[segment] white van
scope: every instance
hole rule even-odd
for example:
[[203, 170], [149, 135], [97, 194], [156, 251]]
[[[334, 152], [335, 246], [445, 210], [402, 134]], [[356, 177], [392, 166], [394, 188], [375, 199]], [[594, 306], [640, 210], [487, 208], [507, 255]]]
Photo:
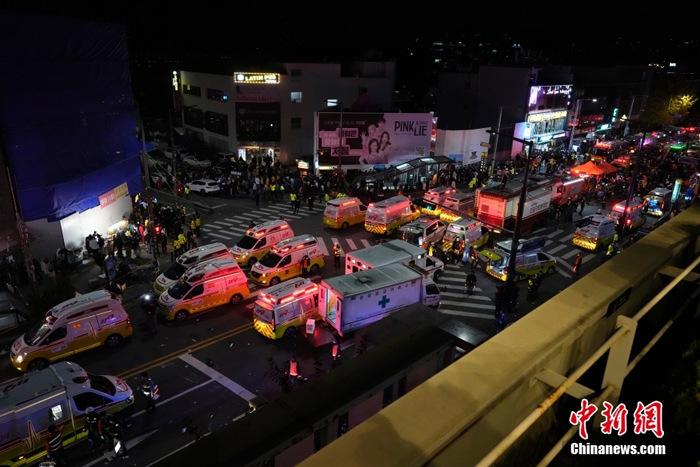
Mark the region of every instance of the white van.
[[398, 195], [369, 205], [365, 220], [365, 229], [371, 233], [380, 234], [390, 234], [401, 226], [416, 219], [420, 216], [420, 212], [412, 203], [409, 199], [402, 195]]
[[245, 234], [232, 249], [233, 256], [242, 266], [251, 266], [261, 259], [280, 241], [293, 237], [294, 233], [289, 223], [283, 220], [272, 220], [260, 224], [246, 230]]
[[106, 290], [98, 290], [63, 302], [53, 307], [46, 313], [45, 318], [30, 329], [22, 336], [16, 339], [11, 348], [10, 359], [13, 366], [20, 371], [43, 369], [51, 362], [103, 345], [114, 347], [121, 343], [124, 339], [131, 336], [133, 331], [131, 321], [119, 300]]
[[[305, 273], [317, 274], [320, 269], [325, 266], [325, 260], [316, 238], [311, 235], [306, 234], [283, 240], [276, 245], [273, 249], [251, 268], [250, 276], [252, 281], [263, 286], [270, 285], [274, 286], [280, 282], [299, 276]], [[308, 258], [309, 263], [306, 271], [302, 270], [304, 258]]]
[[[480, 221], [470, 218], [462, 218], [455, 222], [450, 223], [442, 240], [442, 247], [445, 252], [451, 251], [455, 239], [463, 243], [465, 249], [472, 245], [476, 250], [486, 245], [489, 239], [489, 231]], [[461, 250], [456, 253], [463, 253]]]
[[350, 197], [345, 197], [329, 200], [325, 208], [323, 216], [323, 224], [327, 227], [337, 229], [345, 229], [356, 224], [360, 224], [364, 222], [367, 209], [358, 198]]
[[424, 243], [428, 244], [434, 242], [439, 242], [442, 238], [446, 230], [447, 224], [435, 218], [424, 217], [403, 226], [399, 230], [401, 235], [401, 239], [414, 245], [422, 247]]
[[200, 264], [188, 270], [182, 278], [159, 297], [159, 316], [168, 321], [183, 321], [189, 316], [200, 313], [227, 303], [236, 304], [241, 302], [250, 295], [246, 276], [235, 260], [227, 258], [211, 260]]
[[53, 424], [62, 427], [62, 435], [64, 447], [84, 438], [85, 415], [88, 409], [101, 413], [115, 413], [134, 403], [133, 391], [124, 380], [114, 376], [89, 374], [78, 365], [70, 362], [60, 362], [40, 371], [26, 374], [0, 384], [0, 465], [10, 465], [14, 466], [33, 465], [42, 460], [46, 454], [44, 443], [49, 425]]
[[184, 253], [177, 258], [166, 271], [159, 275], [153, 285], [154, 290], [159, 294], [161, 294], [176, 282], [191, 267], [208, 260], [227, 257], [234, 258], [231, 250], [222, 243], [216, 242], [192, 249]]

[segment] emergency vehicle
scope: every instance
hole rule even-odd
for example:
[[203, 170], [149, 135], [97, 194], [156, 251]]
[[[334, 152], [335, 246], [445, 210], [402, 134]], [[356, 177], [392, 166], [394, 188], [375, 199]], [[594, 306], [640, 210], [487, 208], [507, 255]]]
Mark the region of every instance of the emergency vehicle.
[[[475, 249], [480, 249], [488, 243], [490, 236], [489, 230], [478, 220], [471, 218], [462, 218], [455, 222], [450, 223], [446, 230], [442, 243], [442, 249], [446, 252], [451, 251], [455, 239], [463, 243], [465, 249], [472, 245]], [[462, 250], [457, 253], [462, 253]]]
[[656, 188], [645, 196], [645, 207], [644, 209], [647, 214], [657, 217], [662, 217], [664, 213], [670, 211], [672, 207], [672, 190], [665, 188]]
[[283, 240], [293, 237], [294, 233], [287, 221], [281, 220], [272, 220], [260, 224], [246, 230], [245, 234], [232, 249], [232, 253], [237, 262], [242, 265], [251, 266], [271, 250], [274, 245]]
[[200, 264], [188, 270], [182, 278], [159, 297], [159, 316], [168, 321], [183, 321], [189, 316], [203, 312], [227, 303], [236, 304], [247, 298], [250, 294], [245, 274], [235, 260], [223, 258], [211, 260]]
[[422, 202], [421, 212], [424, 214], [434, 216], [440, 216], [445, 199], [456, 192], [455, 188], [445, 187], [441, 186], [441, 187], [432, 188], [425, 192]]
[[[646, 217], [644, 214], [644, 208], [645, 206], [644, 201], [639, 198], [632, 198], [628, 204], [627, 209], [627, 214], [625, 217], [625, 229], [636, 229], [644, 225], [646, 221]], [[625, 208], [626, 200], [616, 203], [609, 215], [609, 217], [619, 223], [622, 219]]]
[[166, 271], [160, 274], [156, 279], [153, 285], [154, 290], [159, 294], [161, 294], [180, 279], [187, 269], [202, 262], [217, 258], [221, 258], [225, 257], [234, 258], [231, 250], [225, 245], [219, 242], [215, 242], [192, 249], [184, 253], [177, 258]]
[[394, 240], [380, 244], [346, 253], [345, 258], [345, 274], [350, 274], [362, 270], [367, 270], [389, 264], [400, 263], [413, 266], [424, 275], [436, 278], [444, 272], [444, 263], [438, 259], [428, 256], [427, 252], [422, 248], [401, 240]]
[[380, 234], [391, 234], [401, 226], [416, 219], [420, 216], [420, 212], [412, 203], [409, 199], [402, 195], [398, 195], [378, 202], [369, 204], [365, 220], [365, 229], [371, 233]]
[[566, 177], [557, 177], [553, 180], [552, 187], [552, 204], [559, 205], [566, 203], [568, 201], [576, 200], [582, 196], [587, 190], [586, 178], [574, 177], [564, 176]]
[[[480, 189], [476, 193], [477, 219], [491, 227], [502, 228], [510, 230], [514, 228], [518, 207], [522, 183], [516, 180], [508, 183], [504, 189], [499, 186]], [[523, 213], [521, 232], [526, 233], [530, 231], [539, 223], [545, 220], [549, 212], [549, 208], [552, 196], [551, 185], [539, 186], [534, 181], [528, 188]]]
[[469, 193], [457, 192], [447, 196], [444, 201], [443, 205], [441, 206], [440, 219], [446, 222], [453, 222], [461, 218], [473, 215], [475, 197], [474, 193]]
[[[521, 239], [516, 250], [516, 275], [515, 280], [520, 280], [540, 274], [550, 274], [554, 272], [557, 264], [555, 257], [541, 250], [547, 239], [543, 237], [538, 237], [530, 239]], [[501, 281], [506, 281], [508, 276], [508, 269], [512, 240], [498, 242], [495, 249], [483, 251], [481, 255], [487, 258], [486, 267], [485, 269], [487, 274]]]
[[600, 215], [594, 215], [584, 218], [578, 222], [572, 241], [573, 245], [587, 250], [594, 251], [605, 248], [613, 242], [616, 232], [617, 221], [606, 216]]
[[48, 436], [48, 429], [51, 424], [62, 427], [62, 442], [66, 447], [85, 438], [88, 434], [84, 431], [85, 415], [89, 409], [101, 414], [105, 413], [114, 414], [133, 404], [134, 398], [132, 390], [124, 380], [115, 376], [90, 374], [73, 362], [60, 362], [40, 371], [25, 374], [0, 384], [0, 465], [11, 466], [38, 465], [46, 455], [44, 442]]
[[[263, 286], [276, 284], [298, 276], [305, 272], [316, 274], [325, 264], [324, 256], [315, 237], [311, 235], [306, 234], [293, 237], [279, 242], [273, 249], [251, 268], [250, 277], [252, 281]], [[309, 263], [307, 272], [302, 270], [304, 258], [308, 258]]]
[[10, 350], [10, 360], [13, 366], [20, 371], [43, 369], [51, 362], [103, 345], [114, 347], [133, 334], [132, 324], [129, 316], [118, 299], [106, 290], [97, 290], [60, 303], [47, 311], [45, 317], [23, 335], [15, 340]]
[[324, 210], [323, 217], [323, 225], [330, 228], [337, 229], [346, 229], [353, 225], [364, 223], [367, 209], [358, 198], [350, 197], [341, 197], [343, 198], [332, 199], [328, 201]]
[[414, 245], [422, 247], [424, 242], [429, 243], [441, 241], [447, 226], [444, 222], [434, 218], [424, 217], [403, 226], [399, 230], [401, 239]]
[[303, 326], [308, 319], [315, 319], [319, 316], [318, 311], [318, 285], [305, 278], [295, 278], [283, 283], [270, 287], [259, 294], [255, 303], [253, 311], [253, 328], [268, 339], [276, 339], [295, 334], [297, 326]]

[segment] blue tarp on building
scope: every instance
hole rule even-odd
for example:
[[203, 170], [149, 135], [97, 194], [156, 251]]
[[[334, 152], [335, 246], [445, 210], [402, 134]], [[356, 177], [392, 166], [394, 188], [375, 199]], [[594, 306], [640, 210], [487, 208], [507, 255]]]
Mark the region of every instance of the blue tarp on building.
[[99, 205], [98, 196], [127, 181], [130, 194], [138, 193], [141, 188], [139, 153], [134, 105], [130, 79], [127, 44], [124, 28], [117, 25], [25, 14], [0, 13], [0, 141], [13, 177], [23, 219], [27, 221], [44, 218], [56, 219]]

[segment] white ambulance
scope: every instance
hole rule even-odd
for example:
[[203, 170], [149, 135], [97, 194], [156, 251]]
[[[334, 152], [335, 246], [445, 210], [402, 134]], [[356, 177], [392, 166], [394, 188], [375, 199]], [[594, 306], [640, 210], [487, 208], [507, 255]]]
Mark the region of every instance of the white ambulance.
[[192, 249], [184, 253], [177, 258], [166, 271], [159, 275], [153, 285], [154, 290], [160, 295], [179, 280], [188, 269], [202, 262], [217, 258], [225, 258], [223, 257], [233, 258], [231, 251], [227, 246], [220, 242], [216, 242]]
[[[263, 286], [270, 285], [275, 285], [283, 281], [299, 276], [304, 273], [317, 274], [325, 264], [324, 256], [315, 237], [308, 234], [293, 237], [280, 242], [267, 254], [251, 268], [250, 277], [252, 281]], [[306, 269], [303, 269], [305, 260], [307, 261]]]
[[232, 249], [233, 256], [240, 265], [247, 266], [251, 266], [261, 259], [280, 241], [293, 237], [294, 233], [290, 225], [285, 220], [272, 220], [260, 224], [246, 230], [245, 234]]
[[396, 230], [402, 225], [417, 219], [420, 215], [420, 211], [415, 207], [409, 199], [402, 195], [398, 195], [369, 205], [365, 219], [365, 229], [371, 233], [380, 234], [390, 234]]

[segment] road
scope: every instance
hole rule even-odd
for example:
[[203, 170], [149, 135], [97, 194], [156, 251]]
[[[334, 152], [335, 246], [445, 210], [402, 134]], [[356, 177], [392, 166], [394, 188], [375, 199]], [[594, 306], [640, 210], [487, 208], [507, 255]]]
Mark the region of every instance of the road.
[[[144, 370], [160, 386], [161, 394], [156, 412], [147, 416], [143, 411], [146, 402], [139, 394], [128, 414], [132, 424], [127, 433], [129, 458], [115, 461], [110, 465], [146, 465], [173, 454], [196, 439], [193, 429], [204, 435], [245, 415], [250, 402], [260, 404], [278, 397], [290, 388], [284, 374], [291, 356], [298, 359], [302, 375], [312, 378], [332, 369], [329, 347], [314, 349], [301, 337], [294, 341], [270, 342], [251, 328], [251, 311], [256, 290], [252, 297], [239, 305], [226, 305], [180, 324], [160, 326], [157, 335], [152, 337], [145, 332], [145, 323], [135, 301], [124, 304], [134, 320], [135, 330], [131, 340], [115, 350], [99, 349], [78, 355], [71, 359], [94, 373], [122, 375], [135, 390], [139, 385], [139, 376]], [[229, 200], [213, 196], [191, 196], [216, 209], [211, 215], [205, 215], [200, 244], [219, 241], [231, 246], [240, 238], [249, 223], [279, 218], [288, 219], [296, 234], [309, 233], [317, 237], [324, 253], [329, 254], [334, 242], [339, 242], [346, 252], [376, 244], [376, 239], [359, 225], [342, 232], [323, 228], [321, 214], [323, 208], [316, 206], [312, 212], [305, 206], [294, 216], [289, 204], [282, 202], [262, 202], [258, 208], [248, 199]], [[492, 335], [495, 329], [493, 300], [498, 283], [478, 269], [475, 295], [464, 295], [465, 268], [449, 263], [438, 283], [442, 291], [441, 311]], [[571, 243], [574, 226], [557, 224], [533, 232], [548, 239], [544, 250], [558, 257], [557, 273], [543, 281], [538, 301], [525, 301], [525, 286], [521, 286], [519, 314], [509, 319], [513, 321], [568, 286], [572, 281], [571, 265], [578, 250]], [[87, 453], [84, 444], [69, 450], [77, 464], [92, 465], [105, 463], [107, 458], [98, 453]], [[582, 276], [599, 266], [601, 254], [583, 253]], [[5, 358], [0, 361], [0, 381], [15, 375]], [[343, 273], [335, 269], [330, 255], [320, 277], [328, 277]], [[354, 356], [355, 341], [349, 341], [342, 344], [343, 360]], [[594, 213], [598, 206], [588, 206], [584, 214]], [[367, 349], [375, 344], [368, 333]]]

